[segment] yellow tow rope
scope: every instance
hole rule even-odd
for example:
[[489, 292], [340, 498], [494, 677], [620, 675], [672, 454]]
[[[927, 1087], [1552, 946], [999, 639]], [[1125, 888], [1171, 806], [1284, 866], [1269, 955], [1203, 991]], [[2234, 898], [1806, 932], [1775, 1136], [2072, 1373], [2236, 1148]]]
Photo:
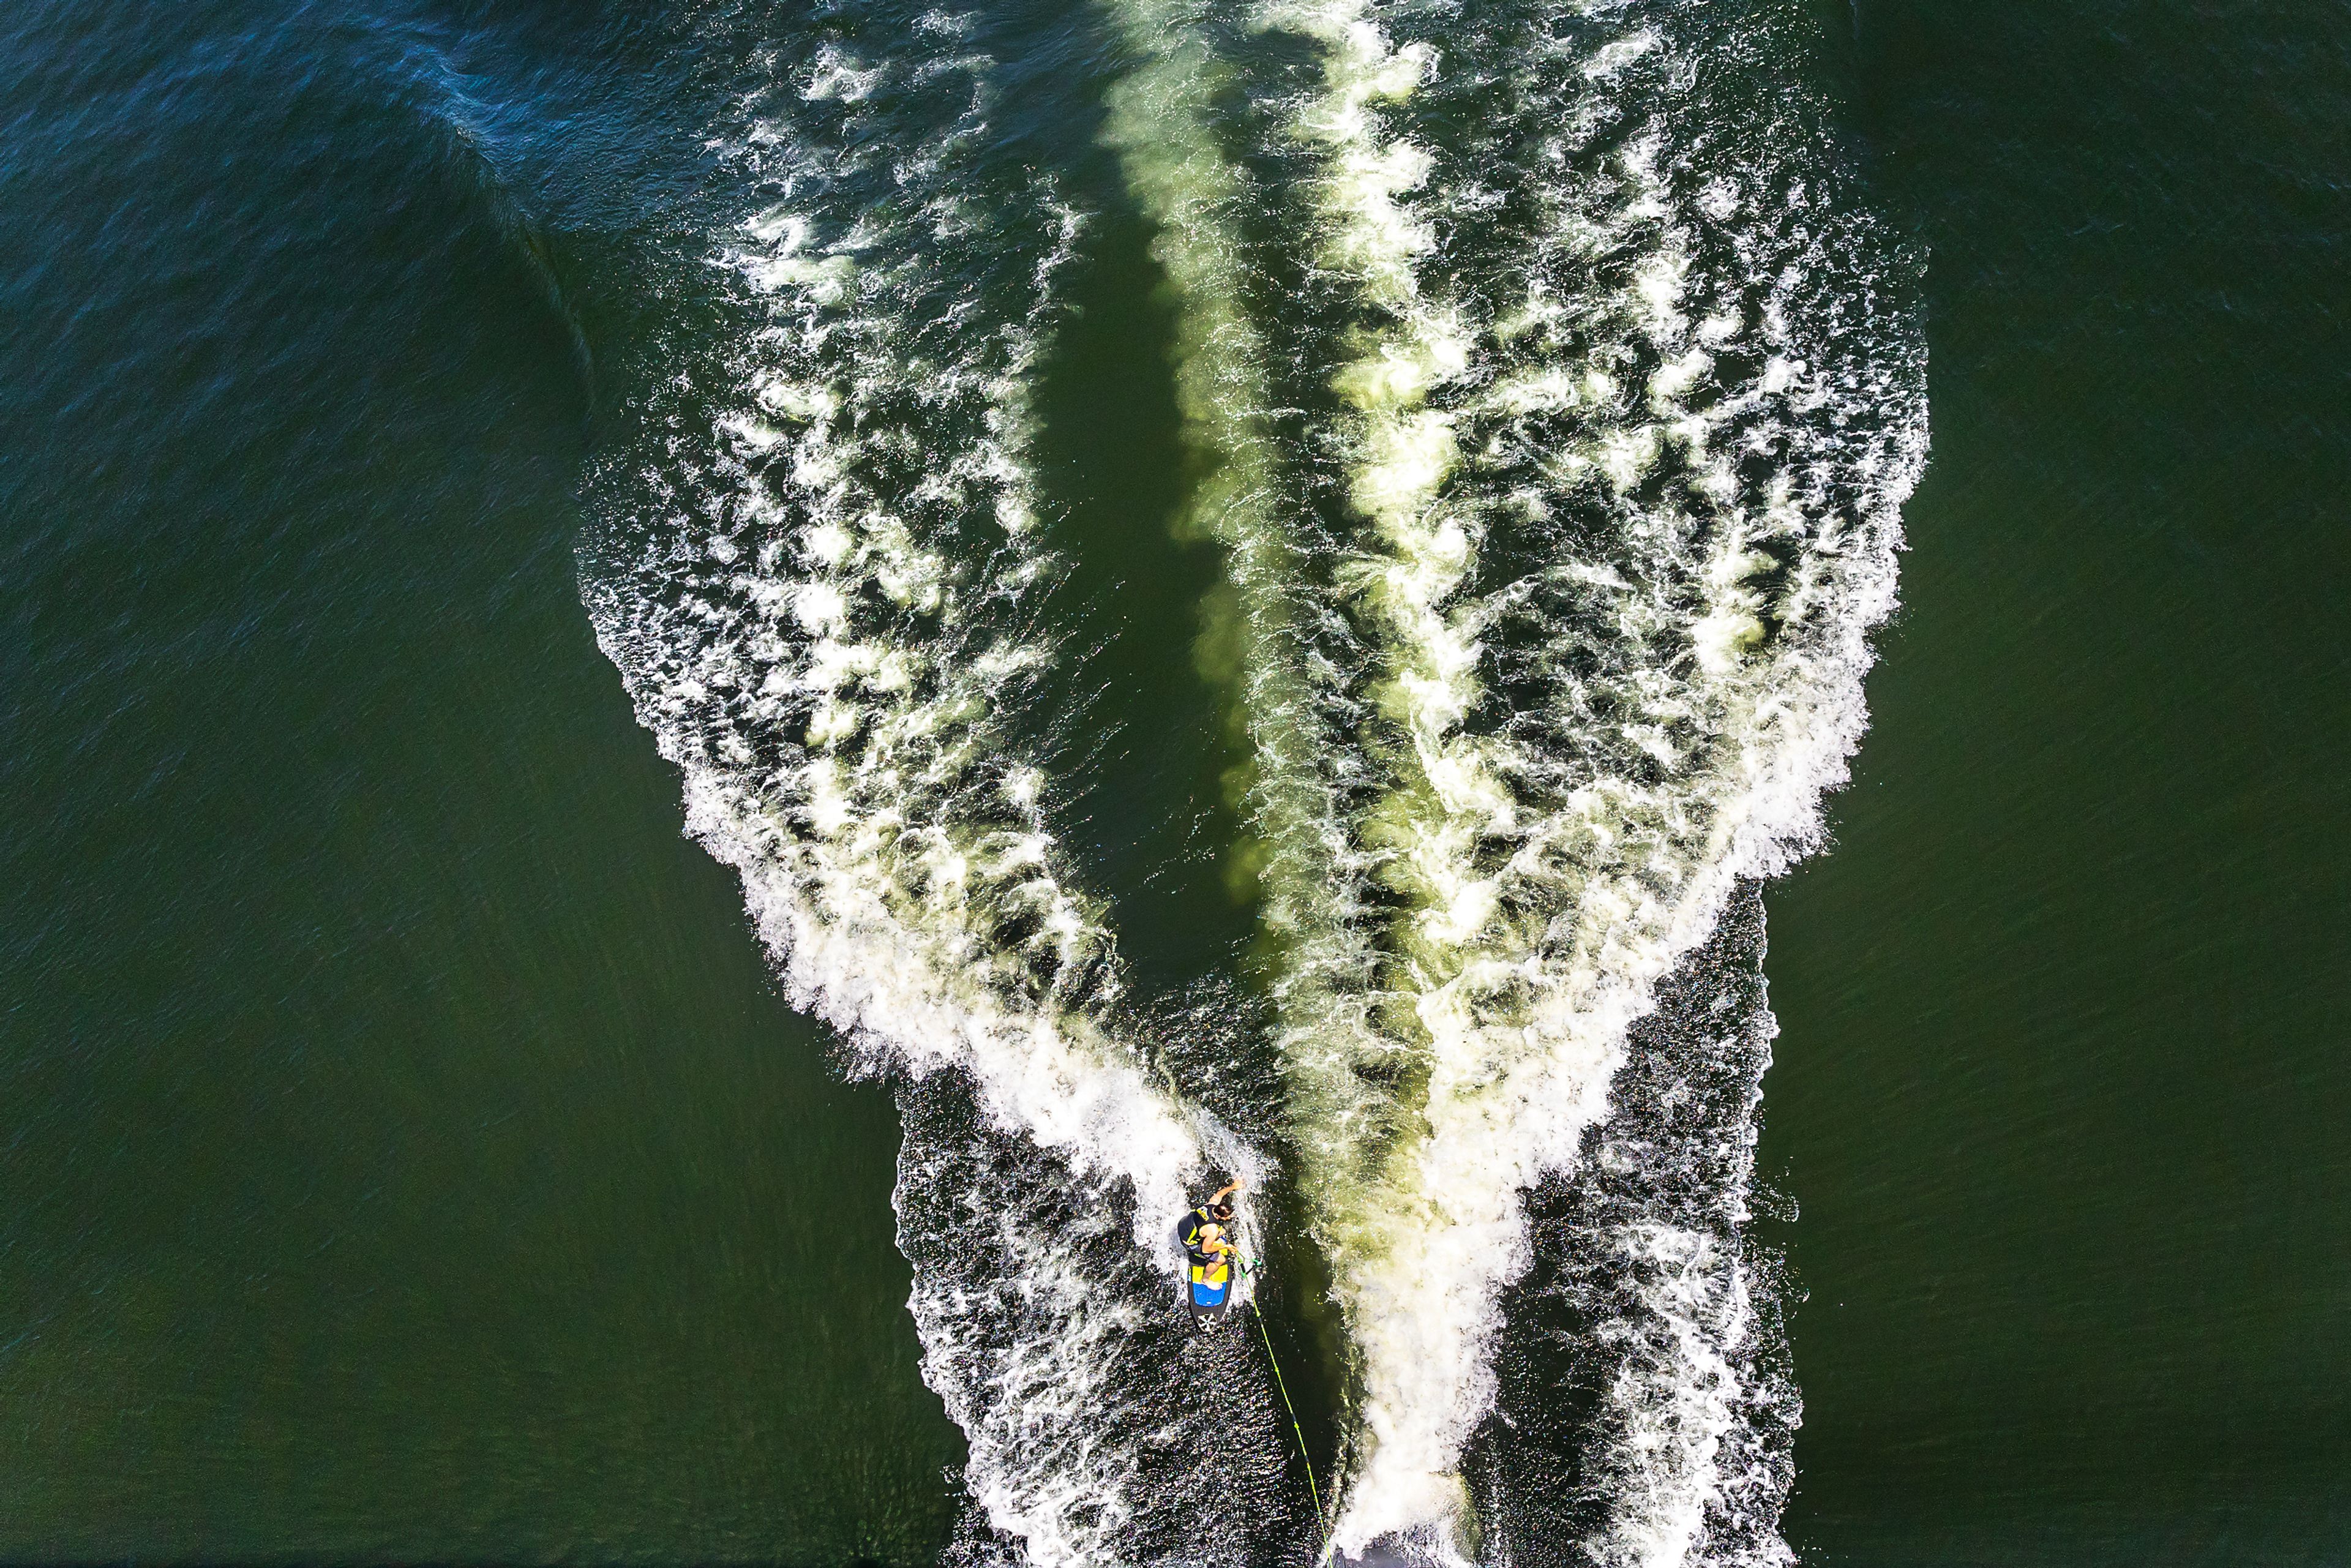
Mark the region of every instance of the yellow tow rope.
[[1310, 1494], [1314, 1503], [1318, 1528], [1326, 1531], [1325, 1542], [1316, 1560], [1318, 1568], [1329, 1559], [1332, 1533], [1326, 1519], [1316, 1479], [1301, 1427], [1266, 1326], [1262, 1312], [1252, 1300], [1250, 1312], [1257, 1322], [1285, 1408], [1289, 1416], [1310, 1486]]

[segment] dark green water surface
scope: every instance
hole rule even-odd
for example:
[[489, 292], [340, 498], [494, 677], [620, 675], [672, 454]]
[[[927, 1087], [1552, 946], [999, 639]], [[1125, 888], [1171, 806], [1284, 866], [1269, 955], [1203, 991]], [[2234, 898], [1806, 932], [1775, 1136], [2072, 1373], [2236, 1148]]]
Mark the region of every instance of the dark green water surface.
[[[572, 556], [605, 387], [680, 298], [655, 214], [698, 177], [691, 17], [609, 5], [158, 6], [23, 0], [0, 24], [0, 1559], [936, 1561], [958, 1511], [962, 1438], [922, 1382], [889, 1199], [899, 1133], [885, 1092], [841, 1082], [826, 1040], [779, 998], [731, 875], [680, 835], [679, 791], [590, 635]], [[1777, 1063], [1766, 1083], [1764, 1168], [1801, 1217], [1770, 1228], [1804, 1291], [1791, 1330], [1806, 1412], [1787, 1534], [1807, 1561], [1849, 1565], [2333, 1563], [2351, 1558], [2350, 850], [2351, 554], [2351, 11], [2306, 2], [1863, 0], [1830, 31], [1886, 217], [1923, 245], [1935, 445], [1834, 849], [1768, 893]], [[1112, 214], [1073, 292], [1086, 315], [1043, 382], [1040, 459], [1088, 549], [1072, 590], [1123, 606], [1091, 674], [1144, 743], [1103, 773], [1093, 860], [1145, 890], [1162, 863], [1217, 858], [1213, 698], [1188, 671], [1213, 562], [1158, 528], [1184, 487], [1161, 352], [1166, 308], [1130, 219]], [[1212, 968], [1247, 933], [1205, 872], [1121, 907], [1146, 984]], [[1121, 821], [1126, 789], [1200, 806], [1188, 821]]]
[[2342, 634], [2351, 606], [2351, 350], [2341, 280], [2351, 241], [2351, 16], [2302, 5], [1865, 4], [1860, 7], [1859, 89], [1887, 197], [1928, 244], [1934, 457], [1907, 514], [1903, 613], [1870, 685], [1873, 722], [1830, 853], [1771, 892], [1770, 976], [1782, 1033], [1767, 1090], [1765, 1161], [1802, 1212], [1782, 1234], [1810, 1296], [1792, 1325], [1807, 1412], [1789, 1534], [1820, 1562], [1861, 1563], [2327, 1563], [2351, 1556], [2350, 1064], [2343, 1051], [2351, 949], [2351, 666]]
[[[587, 407], [569, 331], [495, 205], [458, 178], [408, 59], [457, 36], [444, 22], [292, 15], [146, 37], [146, 9], [72, 5], [0, 23], [0, 255], [5, 697], [0, 695], [0, 1553], [12, 1558], [932, 1559], [945, 1535], [959, 1437], [919, 1381], [888, 1201], [896, 1131], [885, 1095], [837, 1082], [817, 1033], [776, 997], [729, 876], [679, 836], [676, 780], [654, 758], [582, 614], [571, 559]], [[548, 37], [475, 40], [476, 55], [543, 70], [537, 111], [564, 110], [569, 22]]]

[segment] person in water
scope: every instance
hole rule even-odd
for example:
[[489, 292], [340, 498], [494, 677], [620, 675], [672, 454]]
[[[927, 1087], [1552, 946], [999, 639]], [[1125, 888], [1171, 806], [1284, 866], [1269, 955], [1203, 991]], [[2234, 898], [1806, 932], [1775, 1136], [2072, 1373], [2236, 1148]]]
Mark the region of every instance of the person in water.
[[1207, 1202], [1188, 1212], [1178, 1228], [1178, 1239], [1193, 1261], [1206, 1263], [1236, 1252], [1225, 1235], [1225, 1228], [1230, 1225], [1236, 1213], [1231, 1199], [1243, 1185], [1238, 1176], [1211, 1197]]

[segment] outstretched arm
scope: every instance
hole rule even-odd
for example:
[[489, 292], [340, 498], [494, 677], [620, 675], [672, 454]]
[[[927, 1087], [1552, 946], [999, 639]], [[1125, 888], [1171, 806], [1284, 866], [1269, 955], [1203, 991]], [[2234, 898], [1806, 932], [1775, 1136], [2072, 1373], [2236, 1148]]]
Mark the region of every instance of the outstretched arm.
[[1213, 1204], [1218, 1202], [1238, 1192], [1243, 1185], [1241, 1178], [1237, 1176], [1214, 1195], [1209, 1201]]

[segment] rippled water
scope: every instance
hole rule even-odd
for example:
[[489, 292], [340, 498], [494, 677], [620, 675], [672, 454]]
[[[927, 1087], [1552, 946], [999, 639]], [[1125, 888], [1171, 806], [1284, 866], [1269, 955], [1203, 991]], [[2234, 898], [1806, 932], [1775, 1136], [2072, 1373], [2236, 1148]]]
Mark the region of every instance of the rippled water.
[[[2292, 1464], [2198, 1469], [2189, 1406], [2103, 1396], [2062, 1416], [2000, 1346], [2105, 1310], [2071, 1284], [2009, 1314], [1942, 1295], [1946, 1256], [2056, 1281], [2077, 1264], [1988, 1217], [2168, 1189], [2102, 1161], [2018, 1162], [2015, 1124], [1938, 1153], [1946, 1116], [2062, 1063], [2138, 985], [2087, 958], [2050, 981], [2029, 1061], [1949, 1025], [2059, 910], [2119, 954], [2168, 944], [2064, 895], [2135, 863], [2099, 837], [2100, 763], [2011, 767], [2069, 875], [1961, 920], [2014, 850], [1973, 793], [2093, 679], [2095, 632], [2178, 591], [2152, 564], [2088, 598], [2113, 549], [2003, 569], [1997, 617], [1949, 584], [2104, 507], [2099, 447], [2135, 454], [2148, 519], [2234, 516], [2172, 451], [2211, 443], [2212, 391], [2121, 421], [2126, 365], [2189, 273], [2124, 264], [2062, 288], [2047, 264], [2206, 189], [2320, 253], [2337, 213], [2321, 186], [2241, 182], [2323, 144], [2325, 116], [2239, 117], [2245, 164], [2208, 166], [2156, 133], [2164, 73], [2218, 35], [2170, 12], [1964, 21], [1771, 4], [740, 4], [646, 8], [405, 5], [230, 15], [45, 4], [5, 23], [8, 463], [11, 1007], [7, 1382], [21, 1426], [0, 1553], [1283, 1563], [1755, 1563], [2319, 1551], [2325, 1396], [2231, 1350], [2223, 1312], [2143, 1373], [2228, 1401], [2188, 1364], [2234, 1365], [2305, 1434]], [[1171, 1218], [1227, 1173], [1247, 1176], [1249, 1315], [1200, 1334], [1180, 1308]], [[2224, 271], [2208, 343], [2289, 336], [2314, 275], [2281, 258]], [[2258, 83], [2335, 103], [2314, 26], [2261, 13], [2232, 34]], [[2234, 702], [2226, 659], [2134, 665], [2116, 632], [2116, 712]], [[1896, 768], [1932, 732], [1956, 755], [1840, 798], [1888, 635]], [[1999, 120], [1995, 38], [2043, 63], [2019, 78], [2057, 116], [2071, 61], [2113, 67], [2074, 122]], [[2219, 1077], [2225, 1106], [2292, 1061], [2320, 1101], [2341, 1087], [2294, 1014]], [[2295, 528], [2340, 455], [2339, 407], [2318, 401], [2266, 504]], [[2225, 732], [2213, 766], [2269, 749], [2286, 821], [2315, 820], [2330, 770], [2251, 729]], [[2304, 599], [2340, 584], [2283, 534], [2220, 552], [2228, 592], [2298, 554]], [[2205, 1505], [2140, 1509], [2106, 1481], [2155, 1453]], [[2186, 1245], [2113, 1264], [2123, 1293], [2176, 1291]], [[1857, 873], [1800, 872], [1835, 802]], [[2069, 362], [2051, 323], [2125, 320]], [[1959, 1207], [1902, 1176], [1965, 1169]], [[2310, 348], [2261, 370], [2323, 382]]]

